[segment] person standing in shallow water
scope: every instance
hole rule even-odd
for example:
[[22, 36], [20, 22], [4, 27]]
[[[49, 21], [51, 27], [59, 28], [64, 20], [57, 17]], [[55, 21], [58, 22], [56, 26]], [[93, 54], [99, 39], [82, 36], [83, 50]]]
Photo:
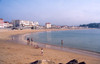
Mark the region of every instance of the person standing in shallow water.
[[31, 44], [30, 43], [30, 39], [28, 37], [27, 39], [27, 45]]
[[61, 40], [61, 47], [63, 47], [63, 40]]
[[31, 45], [33, 45], [33, 39], [31, 37]]

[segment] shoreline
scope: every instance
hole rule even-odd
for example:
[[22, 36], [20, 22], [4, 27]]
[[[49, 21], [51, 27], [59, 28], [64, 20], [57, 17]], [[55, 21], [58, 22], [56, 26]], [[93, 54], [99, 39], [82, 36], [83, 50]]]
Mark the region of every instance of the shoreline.
[[[25, 44], [27, 44], [26, 41], [27, 40], [23, 40], [26, 34], [34, 33], [44, 31], [53, 31], [51, 30], [12, 30], [10, 31], [0, 32], [0, 58], [1, 56], [0, 60], [0, 64], [30, 64], [30, 63], [35, 61], [38, 60], [50, 60], [55, 62], [55, 64], [57, 64], [61, 63], [65, 64], [71, 60], [73, 59], [77, 59], [79, 63], [80, 62], [82, 62], [83, 61], [87, 63], [85, 64], [99, 64], [100, 62], [100, 58], [95, 57], [81, 54], [71, 52], [67, 51], [68, 52], [59, 50], [56, 49], [44, 48], [43, 47], [44, 51], [43, 56], [41, 56], [40, 51], [41, 53], [41, 49], [39, 48], [37, 49], [32, 46], [28, 45]], [[15, 39], [14, 37], [13, 41], [11, 36], [13, 35], [17, 35], [16, 37], [17, 39], [17, 36], [20, 36], [19, 39], [22, 40], [24, 41], [20, 41], [20, 42], [16, 40]], [[47, 47], [50, 47], [48, 44]], [[56, 31], [58, 30], [53, 30]], [[23, 45], [24, 43], [25, 45]]]
[[[47, 44], [47, 43], [39, 43], [39, 42], [34, 42], [35, 44], [39, 45], [39, 47], [43, 47], [43, 48], [55, 49], [55, 50], [60, 50], [60, 51], [71, 52], [71, 53], [82, 54], [82, 55], [87, 55], [87, 56], [96, 57], [96, 58], [100, 58], [100, 53], [99, 52], [90, 51], [90, 50], [78, 49], [78, 48], [71, 48], [71, 47], [68, 47], [66, 46], [66, 47], [62, 47], [57, 45], [53, 45], [53, 44]], [[25, 40], [25, 37], [30, 34], [29, 33], [26, 34], [17, 35], [17, 37], [19, 39], [19, 36], [21, 40], [19, 40], [19, 42], [26, 42], [27, 40]], [[24, 43], [20, 43], [20, 44], [28, 45]], [[32, 32], [32, 33], [38, 33], [38, 32]], [[45, 32], [45, 31], [40, 31], [40, 32]], [[16, 35], [13, 35], [13, 36], [16, 36]], [[61, 29], [60, 31], [62, 31]], [[31, 34], [31, 33], [30, 33]]]

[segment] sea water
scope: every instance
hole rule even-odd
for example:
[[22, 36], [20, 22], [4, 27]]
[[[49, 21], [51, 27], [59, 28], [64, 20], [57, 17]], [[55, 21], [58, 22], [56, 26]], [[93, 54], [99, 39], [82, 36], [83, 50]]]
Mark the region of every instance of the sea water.
[[34, 33], [28, 36], [32, 37], [35, 42], [44, 43], [50, 44], [53, 45], [61, 46], [61, 40], [63, 40], [63, 46], [66, 47], [75, 48], [80, 49], [87, 50], [95, 52], [99, 52], [100, 54], [100, 29], [88, 29], [84, 30], [73, 30], [59, 31], [54, 31], [42, 32]]

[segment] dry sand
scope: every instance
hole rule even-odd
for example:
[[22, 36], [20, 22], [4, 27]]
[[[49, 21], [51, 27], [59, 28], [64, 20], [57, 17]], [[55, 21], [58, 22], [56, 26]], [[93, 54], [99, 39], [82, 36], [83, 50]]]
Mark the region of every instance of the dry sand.
[[10, 41], [8, 40], [13, 40], [9, 37], [12, 35], [23, 34], [25, 34], [33, 32], [48, 31], [50, 30], [13, 30], [9, 31], [7, 30], [3, 30], [5, 31], [0, 31], [0, 64], [28, 64], [36, 60], [43, 60], [43, 59], [47, 60], [51, 60], [53, 61], [57, 64], [61, 62], [62, 63], [67, 63], [69, 61], [73, 59], [76, 59], [80, 62], [85, 61], [86, 63], [87, 64], [100, 64], [100, 58], [98, 58], [90, 56], [78, 54], [74, 53], [61, 51], [57, 50], [49, 49], [45, 48], [47, 49], [44, 49], [44, 54], [45, 55], [41, 56], [40, 51], [41, 51], [39, 47], [39, 49], [35, 49], [34, 47], [26, 45], [18, 44], [16, 42]]

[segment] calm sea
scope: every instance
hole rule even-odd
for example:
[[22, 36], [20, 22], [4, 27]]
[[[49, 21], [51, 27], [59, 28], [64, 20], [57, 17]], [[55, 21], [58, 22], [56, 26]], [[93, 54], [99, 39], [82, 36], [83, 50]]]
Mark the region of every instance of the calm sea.
[[61, 46], [61, 40], [63, 40], [63, 43], [64, 47], [68, 47], [81, 49], [86, 50], [97, 52], [100, 52], [100, 29], [89, 29], [85, 30], [74, 30], [60, 31], [54, 31], [44, 32], [34, 33], [29, 36], [33, 37], [34, 41], [37, 42], [50, 44], [55, 45]]

